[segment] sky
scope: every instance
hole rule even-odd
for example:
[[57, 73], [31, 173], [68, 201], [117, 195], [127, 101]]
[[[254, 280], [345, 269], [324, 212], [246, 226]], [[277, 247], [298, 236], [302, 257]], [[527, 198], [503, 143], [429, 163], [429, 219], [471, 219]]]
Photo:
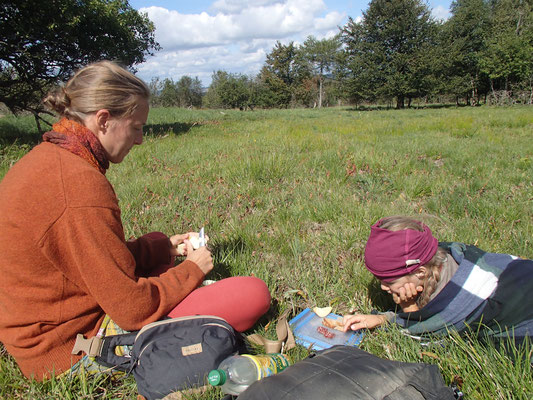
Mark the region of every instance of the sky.
[[[129, 4], [142, 13], [146, 13], [156, 27], [155, 38], [162, 48], [152, 56], [148, 56], [145, 62], [136, 66], [139, 77], [148, 82], [157, 77], [161, 79], [170, 78], [176, 81], [186, 75], [192, 78], [198, 77], [206, 87], [210, 84], [213, 72], [219, 70], [256, 76], [264, 64], [267, 55], [278, 41], [285, 45], [292, 41], [296, 44], [302, 44], [310, 34], [319, 39], [328, 38], [340, 32], [338, 26], [343, 26], [351, 16], [355, 21], [362, 17], [362, 12], [367, 9], [369, 1], [361, 0], [344, 1], [336, 0], [129, 0]], [[426, 0], [434, 18], [448, 19], [451, 0]]]

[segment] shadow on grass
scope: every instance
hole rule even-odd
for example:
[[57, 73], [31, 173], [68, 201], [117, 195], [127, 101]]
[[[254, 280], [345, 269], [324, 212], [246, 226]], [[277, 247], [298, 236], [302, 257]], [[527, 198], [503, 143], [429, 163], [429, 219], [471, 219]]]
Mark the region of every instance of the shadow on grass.
[[387, 293], [381, 289], [379, 280], [373, 279], [367, 289], [368, 296], [371, 302], [376, 309], [380, 310], [393, 310], [396, 308], [396, 304], [392, 301], [392, 296]]
[[412, 104], [411, 107], [406, 107], [402, 109], [398, 109], [394, 106], [378, 105], [362, 105], [345, 108], [344, 111], [348, 111], [352, 112], [357, 111], [372, 111], [395, 110], [406, 110], [410, 109], [414, 110], [421, 109], [443, 109], [456, 108], [469, 107], [471, 106], [460, 104], [460, 105], [448, 103], [444, 104], [430, 104], [418, 105]]
[[[4, 119], [0, 119], [0, 145], [27, 144], [33, 146], [41, 142], [42, 140], [42, 135], [38, 133], [36, 126], [26, 125], [21, 126], [20, 124]], [[191, 130], [194, 126], [202, 126], [197, 122], [190, 123], [176, 122], [175, 123], [153, 124], [147, 124], [144, 130], [144, 135], [148, 137], [159, 137], [167, 135], [173, 135], [177, 136], [185, 134]], [[42, 126], [47, 131], [51, 129], [47, 126]]]
[[25, 126], [18, 126], [10, 121], [4, 119], [0, 119], [0, 145], [27, 144], [33, 146], [41, 142], [43, 137], [38, 133], [36, 125], [33, 129], [29, 129]]
[[245, 242], [242, 238], [238, 237], [223, 242], [217, 243], [215, 246], [211, 247], [212, 256], [214, 260], [222, 260], [214, 262], [214, 267], [211, 274], [216, 280], [235, 276], [230, 265], [225, 262], [226, 259], [233, 254], [244, 252], [246, 246]]
[[195, 126], [201, 126], [198, 122], [189, 123], [177, 122], [172, 123], [152, 124], [147, 124], [144, 129], [144, 136], [151, 137], [158, 137], [172, 134], [173, 135], [177, 136], [185, 134], [191, 130]]

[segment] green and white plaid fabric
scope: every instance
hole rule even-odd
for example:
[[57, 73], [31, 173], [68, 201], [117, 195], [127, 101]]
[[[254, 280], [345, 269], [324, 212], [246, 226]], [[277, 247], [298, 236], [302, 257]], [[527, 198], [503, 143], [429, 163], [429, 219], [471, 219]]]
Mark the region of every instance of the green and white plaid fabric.
[[469, 328], [478, 329], [492, 336], [505, 336], [512, 330], [515, 337], [531, 336], [533, 332], [533, 299], [531, 295], [533, 288], [533, 261], [525, 260], [506, 254], [488, 253], [474, 246], [454, 242], [438, 244], [449, 252], [459, 265], [458, 270], [442, 291], [421, 310], [413, 313], [398, 313], [393, 321], [406, 329], [406, 333], [413, 335], [434, 334], [446, 334], [451, 330], [462, 332]]

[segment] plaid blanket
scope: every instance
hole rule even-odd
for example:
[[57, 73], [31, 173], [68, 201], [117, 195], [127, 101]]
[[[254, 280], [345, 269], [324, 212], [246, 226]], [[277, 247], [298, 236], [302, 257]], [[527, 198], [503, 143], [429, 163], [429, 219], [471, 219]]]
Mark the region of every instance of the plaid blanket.
[[533, 336], [533, 267], [533, 260], [525, 260], [506, 254], [488, 253], [474, 246], [451, 242], [438, 245], [448, 251], [459, 265], [458, 270], [441, 292], [422, 309], [413, 313], [399, 313], [393, 321], [405, 328], [408, 334], [417, 335], [428, 334], [447, 334], [449, 330], [464, 331], [469, 328], [482, 332], [494, 337], [502, 337], [511, 334], [515, 339]]

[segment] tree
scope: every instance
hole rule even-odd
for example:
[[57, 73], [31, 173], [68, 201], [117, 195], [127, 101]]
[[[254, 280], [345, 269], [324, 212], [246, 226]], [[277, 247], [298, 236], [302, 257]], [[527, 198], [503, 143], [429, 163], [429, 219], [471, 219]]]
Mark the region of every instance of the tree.
[[299, 50], [302, 54], [304, 60], [308, 62], [316, 77], [318, 82], [318, 107], [321, 108], [324, 94], [323, 86], [326, 75], [334, 70], [338, 52], [341, 45], [340, 36], [336, 36], [332, 38], [328, 39], [317, 40], [314, 36], [309, 36], [302, 45]]
[[160, 94], [162, 89], [162, 85], [163, 85], [159, 77], [152, 77], [151, 81], [147, 84], [150, 90], [150, 106], [152, 107], [156, 107], [160, 105]]
[[341, 29], [342, 39], [348, 52], [347, 67], [350, 71], [348, 83], [352, 98], [362, 98], [368, 100], [397, 98], [397, 108], [403, 108], [405, 99], [423, 95], [430, 89], [424, 83], [427, 76], [431, 73], [426, 54], [434, 44], [435, 36], [435, 24], [426, 5], [419, 0], [372, 0], [363, 16], [363, 20], [359, 23], [350, 18], [347, 24]]
[[285, 108], [289, 107], [293, 98], [292, 89], [283, 79], [272, 71], [265, 67], [262, 68], [260, 75], [260, 79], [263, 90], [258, 98], [260, 100], [259, 104], [263, 107], [270, 108], [274, 108], [278, 107]]
[[220, 97], [221, 91], [220, 89], [223, 83], [227, 80], [229, 76], [228, 72], [222, 70], [218, 70], [214, 72], [213, 71], [211, 83], [208, 89], [204, 99], [204, 103], [206, 107], [211, 108], [222, 108], [223, 106], [222, 101]]
[[250, 105], [252, 81], [245, 75], [239, 74], [234, 74], [219, 70], [212, 74], [212, 82], [208, 89], [205, 100], [207, 106], [211, 108], [236, 108], [245, 109]]
[[486, 47], [486, 38], [489, 33], [490, 21], [490, 11], [487, 0], [454, 0], [451, 5], [451, 18], [444, 24], [443, 31], [442, 50], [446, 56], [443, 68], [448, 72], [443, 78], [448, 84], [448, 92], [458, 96], [465, 96], [468, 103], [475, 105], [479, 100], [481, 93], [487, 87], [486, 75], [482, 73], [480, 66], [480, 59]]
[[167, 78], [160, 82], [158, 78], [153, 78], [149, 85], [152, 95], [151, 101], [153, 105], [160, 105], [164, 107], [181, 107], [185, 108], [192, 107], [200, 107], [202, 104], [202, 84], [198, 77], [192, 78], [188, 76], [183, 76], [176, 83], [172, 78]]
[[166, 78], [162, 81], [160, 92], [158, 98], [158, 102], [161, 106], [166, 107], [174, 107], [179, 105], [177, 90], [175, 82], [170, 78]]
[[480, 70], [489, 76], [492, 93], [501, 88], [506, 92], [512, 89], [512, 85], [520, 85], [529, 81], [533, 76], [533, 5], [531, 1], [517, 0], [499, 0], [491, 5], [491, 24], [490, 31], [487, 36], [485, 48], [480, 57]]
[[198, 77], [192, 78], [188, 76], [183, 76], [176, 84], [176, 89], [178, 98], [179, 106], [182, 107], [200, 107], [202, 104], [202, 83]]
[[281, 107], [287, 107], [292, 103], [298, 102], [300, 100], [297, 95], [297, 88], [302, 85], [305, 79], [310, 78], [310, 72], [308, 67], [302, 58], [294, 42], [284, 45], [277, 41], [271, 53], [267, 54], [265, 64], [260, 73], [260, 78], [266, 87], [272, 94], [275, 100], [272, 106]]
[[160, 48], [154, 37], [154, 26], [145, 15], [140, 14], [130, 6], [127, 0], [23, 0], [3, 0], [0, 6], [0, 100], [14, 113], [26, 110], [33, 113], [38, 124], [39, 113], [44, 111], [40, 101], [50, 87], [69, 78], [74, 70], [91, 62], [103, 59], [115, 60], [126, 66], [130, 66], [143, 62], [145, 56]]

